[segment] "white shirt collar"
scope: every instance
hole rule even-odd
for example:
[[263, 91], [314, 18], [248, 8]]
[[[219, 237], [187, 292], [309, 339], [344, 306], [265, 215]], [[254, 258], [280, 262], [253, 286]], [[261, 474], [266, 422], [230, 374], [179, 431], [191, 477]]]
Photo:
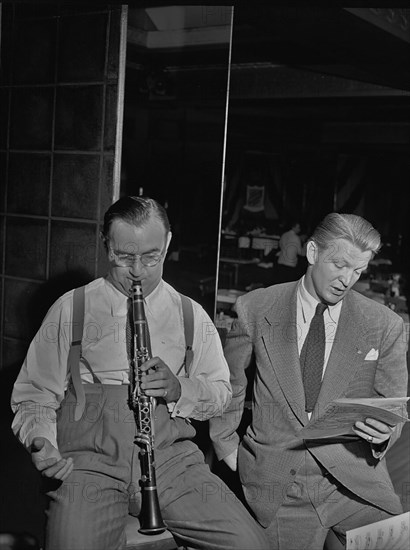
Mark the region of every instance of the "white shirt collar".
[[[298, 298], [304, 322], [306, 322], [314, 316], [316, 308], [319, 302], [319, 301], [312, 296], [308, 291], [305, 285], [305, 276], [303, 276], [299, 283], [297, 292]], [[341, 301], [334, 305], [329, 305], [325, 313], [327, 313], [333, 322], [338, 323], [339, 318], [343, 301], [342, 299]]]
[[[128, 298], [114, 286], [110, 280], [106, 277], [105, 283], [108, 299], [111, 305], [111, 315], [114, 317], [121, 317], [127, 315], [128, 305]], [[162, 278], [159, 283], [144, 301], [145, 305], [149, 310], [152, 315], [157, 306], [154, 304], [158, 304], [164, 284]]]
[[111, 308], [111, 315], [114, 317], [118, 317], [125, 316], [127, 312], [127, 297], [117, 289], [109, 279], [110, 278], [105, 278], [104, 281], [108, 300], [110, 304]]
[[161, 305], [162, 299], [161, 297], [163, 293], [164, 285], [164, 281], [161, 279], [158, 284], [150, 294], [145, 298], [144, 297], [144, 302], [146, 307], [149, 311], [153, 317], [155, 311], [161, 311]]

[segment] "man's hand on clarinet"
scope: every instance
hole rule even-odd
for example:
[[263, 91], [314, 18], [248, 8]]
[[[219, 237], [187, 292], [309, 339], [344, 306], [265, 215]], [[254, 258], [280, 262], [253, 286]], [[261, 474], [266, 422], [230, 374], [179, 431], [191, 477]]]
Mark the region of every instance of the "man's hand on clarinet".
[[141, 381], [141, 388], [148, 397], [161, 397], [167, 402], [175, 402], [180, 398], [181, 392], [181, 387], [179, 379], [159, 357], [152, 357], [140, 366], [142, 372]]
[[37, 470], [41, 472], [42, 475], [46, 477], [63, 481], [69, 476], [73, 469], [73, 460], [70, 456], [68, 459], [63, 458], [57, 449], [53, 446], [49, 440], [43, 437], [35, 437], [30, 448], [32, 460]]

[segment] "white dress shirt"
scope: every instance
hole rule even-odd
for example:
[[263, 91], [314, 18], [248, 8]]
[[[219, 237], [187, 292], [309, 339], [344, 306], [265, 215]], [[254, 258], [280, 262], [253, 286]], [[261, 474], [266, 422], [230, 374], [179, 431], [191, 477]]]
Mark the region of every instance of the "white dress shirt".
[[[146, 317], [149, 329], [153, 356], [159, 356], [179, 378], [181, 385], [181, 396], [177, 402], [167, 404], [171, 415], [202, 420], [221, 414], [232, 398], [229, 380], [229, 369], [225, 360], [219, 336], [210, 318], [199, 304], [192, 301], [194, 316], [193, 360], [188, 378], [181, 367], [185, 354], [185, 343], [181, 300], [179, 293], [163, 280], [144, 301]], [[64, 397], [70, 378], [67, 368], [67, 360], [71, 341], [73, 289], [58, 299], [50, 309], [30, 346], [12, 393], [12, 408], [16, 413], [12, 426], [13, 431], [27, 448], [36, 436], [47, 437], [56, 448], [56, 411]], [[129, 365], [127, 356], [125, 332], [127, 311], [127, 297], [120, 292], [105, 278], [99, 278], [85, 286], [85, 309], [82, 354], [85, 360], [80, 366], [80, 372], [83, 383], [92, 383], [94, 379], [85, 365], [86, 361], [102, 384], [128, 384]]]
[[303, 256], [303, 251], [300, 237], [295, 232], [292, 228], [281, 236], [279, 243], [278, 264], [284, 265], [290, 267], [296, 268], [298, 263], [298, 256]]

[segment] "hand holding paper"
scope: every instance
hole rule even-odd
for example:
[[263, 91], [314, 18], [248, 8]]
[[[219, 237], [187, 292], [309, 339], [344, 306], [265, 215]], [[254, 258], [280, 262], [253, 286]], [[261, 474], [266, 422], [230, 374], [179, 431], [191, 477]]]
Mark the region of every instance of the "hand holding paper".
[[366, 418], [365, 422], [361, 421], [356, 421], [352, 429], [354, 433], [363, 439], [372, 444], [379, 445], [383, 445], [389, 440], [395, 429], [395, 426], [392, 426], [384, 422], [382, 422], [373, 418]]
[[353, 432], [352, 428], [357, 421], [365, 422], [366, 418], [372, 418], [391, 426], [396, 426], [399, 422], [408, 422], [407, 407], [407, 402], [410, 397], [400, 397], [396, 398], [342, 398], [334, 401], [316, 418], [312, 418], [308, 425], [301, 429], [299, 435], [304, 439], [313, 439], [338, 438], [355, 439], [360, 437]]

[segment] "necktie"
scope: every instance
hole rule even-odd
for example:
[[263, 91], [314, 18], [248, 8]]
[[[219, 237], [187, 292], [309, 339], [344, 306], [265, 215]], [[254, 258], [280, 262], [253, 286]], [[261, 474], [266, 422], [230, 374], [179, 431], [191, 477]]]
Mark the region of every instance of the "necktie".
[[305, 392], [305, 410], [310, 413], [315, 405], [320, 389], [323, 369], [325, 348], [325, 330], [323, 314], [327, 307], [325, 304], [319, 303], [316, 308], [315, 314], [311, 322], [310, 327], [303, 346], [301, 354], [301, 360], [303, 377], [303, 381]]

